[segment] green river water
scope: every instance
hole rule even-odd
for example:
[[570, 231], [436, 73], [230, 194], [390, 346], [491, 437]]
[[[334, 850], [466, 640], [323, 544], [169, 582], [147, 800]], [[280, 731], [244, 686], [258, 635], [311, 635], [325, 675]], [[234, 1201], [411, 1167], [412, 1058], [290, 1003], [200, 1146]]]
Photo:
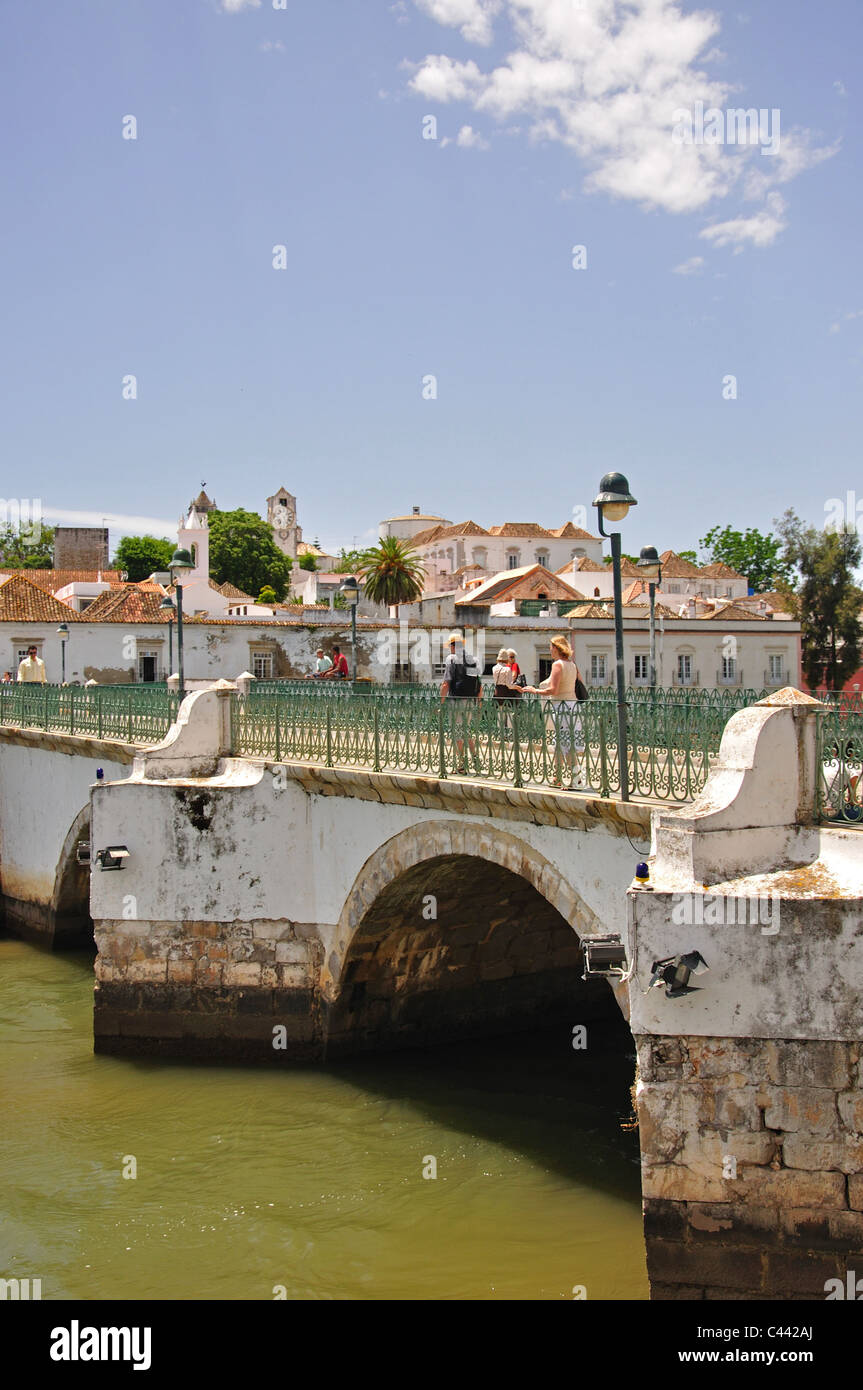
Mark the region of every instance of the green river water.
[[[574, 1051], [567, 1030], [372, 1056], [323, 1068], [284, 1070], [112, 1059], [92, 1052], [92, 956], [88, 953], [51, 954], [0, 936], [0, 1209], [0, 1277], [41, 1278], [43, 1299], [272, 1299], [279, 1285], [289, 1299], [572, 1299], [574, 1286], [585, 1286], [587, 1299], [645, 1299], [648, 1293], [641, 1226], [637, 1135], [623, 1131], [633, 1073], [632, 1044], [625, 1026], [592, 1025], [586, 1051]], [[122, 1178], [125, 1156], [136, 1159], [137, 1178]], [[422, 1178], [427, 1156], [437, 1159], [437, 1179]]]

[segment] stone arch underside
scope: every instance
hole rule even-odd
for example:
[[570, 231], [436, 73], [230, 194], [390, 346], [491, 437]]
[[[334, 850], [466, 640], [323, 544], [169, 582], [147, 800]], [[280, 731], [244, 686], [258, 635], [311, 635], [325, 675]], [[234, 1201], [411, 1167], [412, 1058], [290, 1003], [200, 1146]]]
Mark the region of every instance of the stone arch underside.
[[584, 981], [580, 935], [601, 930], [601, 924], [573, 888], [546, 858], [510, 832], [453, 821], [422, 823], [392, 838], [370, 857], [353, 886], [339, 924], [336, 946], [325, 965], [322, 981], [328, 1054], [384, 1047], [411, 1046], [614, 1016], [620, 1018], [617, 1004], [605, 981]]
[[50, 911], [53, 927], [53, 944], [57, 946], [85, 944], [93, 941], [93, 928], [89, 903], [90, 875], [89, 865], [77, 863], [77, 848], [79, 843], [90, 839], [90, 808], [88, 803], [77, 815], [65, 838], [58, 860]]

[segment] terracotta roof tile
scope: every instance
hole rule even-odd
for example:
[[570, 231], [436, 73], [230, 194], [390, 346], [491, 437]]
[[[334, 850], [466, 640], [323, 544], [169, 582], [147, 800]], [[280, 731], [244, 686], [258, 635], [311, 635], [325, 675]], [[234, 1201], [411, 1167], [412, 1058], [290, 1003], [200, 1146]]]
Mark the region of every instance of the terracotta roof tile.
[[80, 616], [86, 622], [99, 621], [114, 622], [133, 621], [166, 622], [170, 615], [159, 608], [164, 596], [162, 590], [156, 585], [145, 582], [141, 584], [128, 583], [104, 592]]
[[669, 577], [674, 578], [698, 578], [703, 572], [697, 566], [682, 558], [671, 550], [666, 550], [660, 556], [663, 578]]
[[745, 577], [732, 569], [730, 566], [722, 562], [715, 562], [700, 568], [700, 575], [707, 577], [735, 579], [739, 581], [745, 581]]
[[549, 534], [559, 539], [584, 539], [594, 541], [598, 541], [600, 538], [581, 528], [577, 527], [572, 522], [568, 522], [558, 528], [550, 529]]
[[4, 568], [0, 562], [0, 575], [5, 577], [18, 576], [27, 578], [41, 587], [53, 593], [58, 589], [74, 582], [90, 583], [100, 581], [114, 584], [123, 583], [120, 571], [112, 569], [99, 570], [69, 569], [59, 570], [42, 568], [34, 569], [24, 569]]
[[39, 622], [78, 622], [82, 618], [71, 606], [57, 599], [43, 588], [19, 574], [0, 582], [0, 621]]

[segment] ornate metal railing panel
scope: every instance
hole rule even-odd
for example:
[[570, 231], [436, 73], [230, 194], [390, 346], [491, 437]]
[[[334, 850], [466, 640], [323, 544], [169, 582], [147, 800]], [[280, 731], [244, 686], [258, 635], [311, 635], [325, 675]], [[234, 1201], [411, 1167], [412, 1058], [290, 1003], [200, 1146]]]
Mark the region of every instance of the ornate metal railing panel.
[[74, 734], [135, 743], [155, 743], [162, 740], [176, 720], [179, 702], [177, 694], [162, 685], [80, 687], [17, 683], [0, 685], [0, 724], [23, 728], [36, 728], [51, 732]]

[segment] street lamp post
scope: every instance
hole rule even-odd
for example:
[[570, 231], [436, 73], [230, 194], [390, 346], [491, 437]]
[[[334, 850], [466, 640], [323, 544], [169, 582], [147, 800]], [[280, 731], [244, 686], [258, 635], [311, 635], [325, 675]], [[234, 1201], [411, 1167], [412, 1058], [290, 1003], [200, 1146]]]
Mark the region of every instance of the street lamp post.
[[178, 690], [179, 700], [181, 705], [185, 695], [184, 676], [182, 586], [179, 581], [179, 576], [184, 572], [196, 568], [189, 550], [178, 547], [172, 556], [169, 567], [175, 582], [178, 637]]
[[65, 685], [66, 668], [65, 663], [65, 645], [69, 635], [69, 630], [67, 625], [64, 621], [57, 629], [57, 634], [61, 639], [61, 684]]
[[632, 505], [637, 505], [636, 499], [630, 494], [628, 482], [624, 475], [616, 472], [602, 476], [599, 493], [593, 504], [598, 510], [600, 535], [610, 539], [613, 569], [618, 738], [618, 749], [620, 772], [621, 800], [629, 801], [628, 739], [624, 660], [621, 571], [621, 541], [619, 532], [608, 533], [603, 526], [604, 519], [614, 522], [624, 519]]
[[643, 578], [648, 581], [649, 591], [649, 613], [650, 649], [649, 683], [652, 691], [656, 686], [656, 645], [655, 622], [655, 597], [657, 588], [661, 583], [662, 576], [660, 559], [655, 547], [649, 546], [641, 549], [637, 566], [642, 572]]
[[173, 623], [176, 612], [176, 606], [167, 593], [159, 606], [160, 611], [166, 612], [168, 616], [169, 640], [168, 675], [173, 674], [173, 647], [172, 643]]
[[356, 615], [359, 593], [359, 587], [355, 576], [348, 576], [340, 587], [340, 591], [344, 596], [351, 610], [351, 644], [352, 650], [351, 679], [355, 681], [357, 672], [356, 661]]

